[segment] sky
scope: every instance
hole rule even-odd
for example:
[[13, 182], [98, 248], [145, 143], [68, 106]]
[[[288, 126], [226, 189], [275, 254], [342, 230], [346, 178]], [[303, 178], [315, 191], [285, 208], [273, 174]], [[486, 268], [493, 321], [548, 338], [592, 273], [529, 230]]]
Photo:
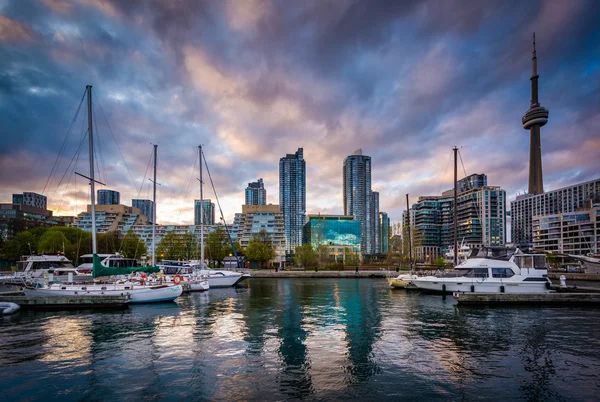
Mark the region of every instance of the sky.
[[[220, 0], [127, 1], [107, 0], [0, 0], [0, 202], [11, 202], [11, 193], [30, 191], [46, 194], [56, 215], [72, 215], [84, 210], [89, 200], [89, 185], [71, 172], [89, 173], [88, 148], [84, 135], [86, 102], [76, 115], [87, 84], [93, 86], [97, 176], [110, 189], [121, 191], [121, 203], [130, 204], [132, 198], [152, 198], [149, 163], [153, 144], [158, 144], [158, 223], [193, 223], [193, 200], [199, 198], [197, 146], [202, 145], [225, 218], [230, 221], [244, 202], [244, 190], [248, 182], [264, 178], [268, 203], [279, 204], [278, 159], [303, 147], [307, 170], [307, 213], [343, 213], [342, 167], [344, 158], [359, 149], [372, 158], [372, 189], [380, 192], [380, 210], [388, 212], [392, 222], [400, 220], [407, 192], [412, 203], [421, 195], [437, 195], [453, 186], [452, 146], [460, 147], [459, 178], [471, 173], [487, 173], [489, 184], [505, 188], [509, 201], [528, 189], [529, 132], [522, 128], [521, 119], [529, 107], [533, 31], [536, 35], [541, 104], [551, 112], [541, 134], [545, 190], [554, 189], [600, 177], [600, 2], [579, 0], [523, 1], [384, 1], [309, 0], [302, 1]], [[206, 177], [205, 198], [216, 199]]]

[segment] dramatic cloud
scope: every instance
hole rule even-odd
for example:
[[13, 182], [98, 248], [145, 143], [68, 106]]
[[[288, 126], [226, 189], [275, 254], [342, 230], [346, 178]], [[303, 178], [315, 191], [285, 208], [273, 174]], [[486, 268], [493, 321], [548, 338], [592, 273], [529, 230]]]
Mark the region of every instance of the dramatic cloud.
[[[600, 177], [600, 8], [596, 1], [385, 1], [319, 0], [296, 2], [249, 0], [207, 1], [11, 0], [0, 3], [0, 200], [9, 202], [12, 192], [44, 191], [59, 214], [74, 214], [85, 209], [86, 182], [71, 173], [89, 171], [85, 133], [86, 101], [74, 120], [86, 84], [94, 85], [97, 174], [112, 189], [120, 190], [122, 201], [151, 196], [149, 164], [153, 143], [158, 143], [159, 221], [166, 223], [193, 222], [193, 198], [198, 198], [197, 147], [201, 143], [227, 220], [240, 211], [247, 182], [263, 177], [270, 203], [278, 203], [278, 159], [302, 146], [307, 163], [307, 212], [342, 213], [342, 160], [358, 148], [373, 158], [373, 189], [380, 192], [380, 206], [397, 222], [405, 205], [404, 196], [436, 195], [452, 186], [451, 147], [459, 145], [466, 173], [488, 173], [488, 184], [505, 187], [510, 199], [527, 188], [529, 137], [520, 120], [530, 104], [531, 34], [536, 31], [541, 103], [550, 110], [549, 123], [541, 130], [545, 186], [546, 190]], [[210, 186], [205, 191], [214, 199]]]

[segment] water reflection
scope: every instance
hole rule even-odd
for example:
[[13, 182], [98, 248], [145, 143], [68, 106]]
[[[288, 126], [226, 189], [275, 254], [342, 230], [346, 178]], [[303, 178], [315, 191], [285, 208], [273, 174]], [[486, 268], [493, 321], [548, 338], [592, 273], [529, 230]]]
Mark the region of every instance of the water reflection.
[[317, 399], [321, 400], [478, 399], [488, 396], [497, 399], [594, 399], [600, 392], [600, 328], [596, 325], [600, 312], [592, 309], [530, 309], [458, 307], [451, 299], [388, 290], [384, 281], [348, 279], [332, 280], [251, 279], [243, 289], [217, 289], [180, 298], [177, 303], [132, 306], [129, 310], [105, 312], [86, 311], [49, 313], [23, 312], [9, 319], [0, 319], [0, 385], [9, 399], [79, 400], [84, 399], [123, 400], [155, 399], [243, 400]]

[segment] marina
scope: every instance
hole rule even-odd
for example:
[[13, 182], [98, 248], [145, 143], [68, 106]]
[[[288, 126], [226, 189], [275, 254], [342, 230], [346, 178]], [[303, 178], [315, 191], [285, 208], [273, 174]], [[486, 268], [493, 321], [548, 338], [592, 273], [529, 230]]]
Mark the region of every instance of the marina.
[[[93, 399], [101, 394], [105, 400], [174, 399], [207, 400], [285, 400], [294, 399], [327, 400], [473, 400], [492, 393], [497, 400], [594, 400], [598, 394], [600, 354], [600, 331], [596, 324], [600, 317], [600, 309], [584, 307], [489, 308], [476, 306], [461, 306], [451, 297], [392, 290], [383, 279], [250, 279], [240, 288], [218, 289], [181, 296], [177, 302], [130, 306], [129, 310], [97, 312], [77, 311], [66, 312], [23, 311], [0, 320], [0, 385], [7, 400], [72, 400]], [[412, 384], [408, 388], [397, 384]]]

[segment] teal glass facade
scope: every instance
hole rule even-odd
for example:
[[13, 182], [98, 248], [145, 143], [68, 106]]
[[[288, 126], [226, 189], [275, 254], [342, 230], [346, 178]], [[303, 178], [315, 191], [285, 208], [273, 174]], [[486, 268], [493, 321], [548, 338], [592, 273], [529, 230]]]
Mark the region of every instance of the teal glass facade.
[[351, 216], [309, 216], [303, 232], [303, 244], [311, 244], [314, 250], [320, 245], [352, 247], [352, 252], [360, 252], [361, 240], [361, 228], [360, 221], [356, 220]]

